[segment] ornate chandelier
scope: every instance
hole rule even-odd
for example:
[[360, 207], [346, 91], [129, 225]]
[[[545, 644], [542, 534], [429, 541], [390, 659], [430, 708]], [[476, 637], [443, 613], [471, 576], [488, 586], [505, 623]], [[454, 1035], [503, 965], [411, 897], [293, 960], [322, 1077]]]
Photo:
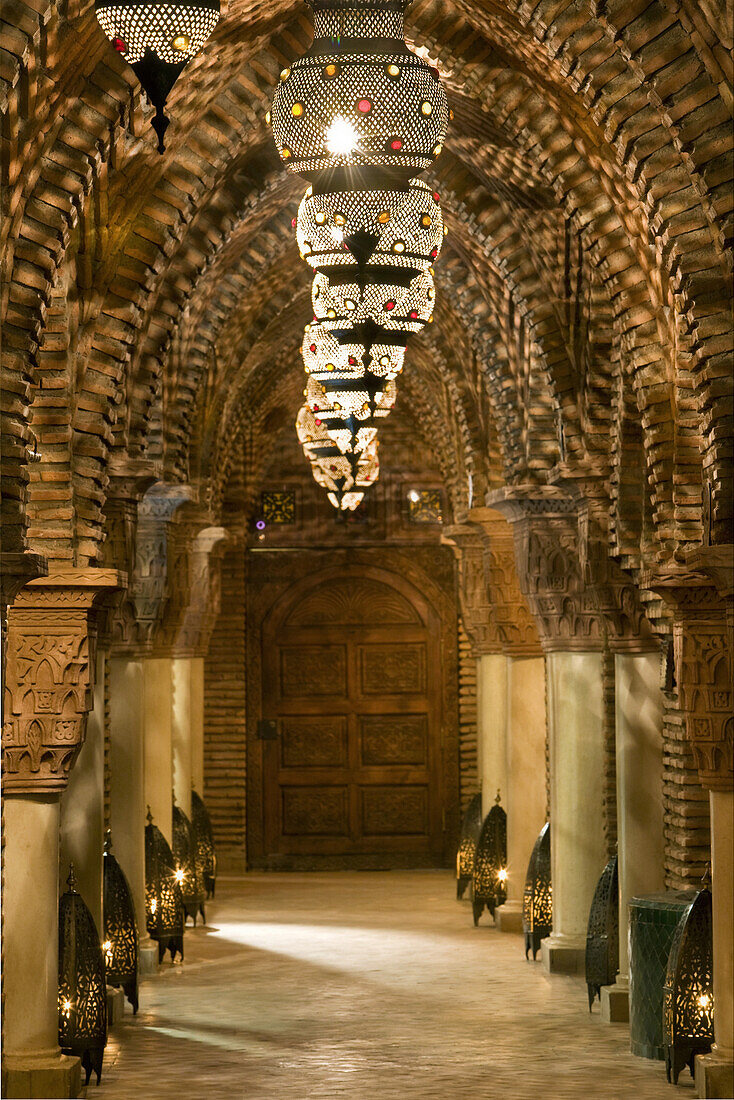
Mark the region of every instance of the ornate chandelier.
[[402, 370], [407, 338], [432, 321], [435, 298], [432, 267], [440, 253], [445, 233], [439, 194], [417, 177], [442, 150], [450, 114], [438, 71], [410, 50], [404, 40], [403, 17], [410, 0], [308, 0], [314, 14], [314, 42], [306, 55], [282, 70], [269, 117], [275, 142], [286, 168], [310, 181], [293, 222], [300, 254], [315, 271], [312, 292], [314, 320], [306, 326], [301, 349], [306, 375], [305, 402], [296, 419], [296, 430], [317, 482], [325, 488], [332, 504], [339, 509], [355, 509], [378, 476], [377, 422], [391, 411], [396, 399], [395, 380]]
[[152, 3], [133, 0], [95, 0], [95, 10], [98, 22], [115, 49], [131, 66], [156, 111], [152, 124], [158, 137], [158, 151], [162, 154], [165, 149], [163, 138], [170, 121], [164, 112], [167, 96], [185, 66], [203, 47], [219, 20], [220, 0], [180, 0], [174, 3]]

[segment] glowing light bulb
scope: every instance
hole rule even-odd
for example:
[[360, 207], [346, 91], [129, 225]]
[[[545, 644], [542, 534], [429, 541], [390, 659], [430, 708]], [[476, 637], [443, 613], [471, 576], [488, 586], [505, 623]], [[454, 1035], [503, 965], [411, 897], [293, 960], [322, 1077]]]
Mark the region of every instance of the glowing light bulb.
[[102, 945], [102, 950], [108, 955], [112, 954], [112, 945], [111, 941], [107, 940]]
[[357, 142], [357, 134], [352, 125], [344, 118], [336, 116], [327, 131], [327, 149], [334, 155], [348, 155], [355, 149]]
[[156, 914], [155, 913], [157, 909], [157, 899], [153, 898], [151, 901], [150, 905], [150, 909], [152, 914]]
[[69, 1013], [72, 1009], [73, 1005], [71, 1001], [67, 999], [62, 1001], [62, 1009], [65, 1013]]
[[176, 882], [180, 884], [184, 881], [185, 873], [183, 869], [179, 868], [175, 872], [175, 878]]
[[508, 876], [507, 869], [501, 868], [498, 872], [498, 878], [501, 882], [505, 882]]
[[711, 998], [709, 994], [705, 993], [698, 997], [698, 1005], [704, 1009], [708, 1008], [711, 1002]]
[[408, 492], [408, 499], [413, 503], [417, 503], [420, 499], [420, 494], [417, 490], [413, 489]]

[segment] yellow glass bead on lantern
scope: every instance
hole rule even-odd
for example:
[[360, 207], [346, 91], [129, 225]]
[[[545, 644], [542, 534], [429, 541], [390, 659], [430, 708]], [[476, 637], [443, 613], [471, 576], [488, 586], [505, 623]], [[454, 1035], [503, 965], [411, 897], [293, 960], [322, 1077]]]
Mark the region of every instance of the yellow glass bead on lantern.
[[[272, 110], [274, 140], [281, 153], [284, 146], [290, 150], [289, 169], [315, 181], [324, 173], [347, 168], [360, 169], [367, 178], [388, 177], [405, 181], [430, 167], [436, 147], [443, 143], [448, 122], [448, 107], [438, 71], [405, 46], [403, 16], [408, 0], [379, 7], [366, 0], [350, 0], [338, 5], [331, 0], [309, 0], [314, 13], [314, 42], [308, 53], [283, 71], [274, 96]], [[305, 107], [301, 114], [292, 112], [297, 102]], [[338, 57], [333, 50], [337, 41], [339, 50]]]
[[98, 22], [114, 48], [131, 66], [151, 103], [157, 109], [151, 124], [157, 133], [159, 152], [164, 152], [164, 134], [170, 122], [164, 112], [167, 96], [184, 67], [203, 47], [219, 20], [220, 0], [178, 0], [174, 3], [157, 3], [128, 0], [113, 2], [109, 0], [95, 0], [95, 11]]

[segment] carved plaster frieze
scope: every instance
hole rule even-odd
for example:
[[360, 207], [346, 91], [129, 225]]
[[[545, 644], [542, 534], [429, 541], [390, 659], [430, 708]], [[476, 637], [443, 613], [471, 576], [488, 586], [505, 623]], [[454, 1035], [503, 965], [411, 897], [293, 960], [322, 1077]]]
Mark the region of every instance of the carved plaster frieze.
[[3, 755], [3, 787], [6, 794], [33, 793], [64, 790], [69, 772], [85, 737], [87, 714], [92, 704], [97, 605], [106, 594], [125, 585], [127, 577], [116, 570], [88, 568], [84, 570], [68, 569], [31, 581], [18, 594], [8, 613], [7, 653], [2, 741]]
[[485, 548], [480, 532], [467, 525], [443, 527], [442, 542], [452, 546], [457, 562], [459, 578], [458, 590], [463, 625], [470, 642], [474, 656], [503, 653], [503, 640], [495, 618], [485, 571]]

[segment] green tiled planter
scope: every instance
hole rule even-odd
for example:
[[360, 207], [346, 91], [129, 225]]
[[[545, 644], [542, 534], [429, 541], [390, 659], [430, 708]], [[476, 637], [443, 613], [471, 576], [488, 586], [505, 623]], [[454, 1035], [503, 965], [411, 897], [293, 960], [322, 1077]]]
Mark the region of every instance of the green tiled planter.
[[679, 920], [695, 896], [695, 890], [655, 894], [632, 898], [629, 903], [630, 969], [629, 1012], [631, 1050], [635, 1055], [651, 1059], [665, 1060], [662, 1030], [662, 1004], [667, 962], [674, 933]]

